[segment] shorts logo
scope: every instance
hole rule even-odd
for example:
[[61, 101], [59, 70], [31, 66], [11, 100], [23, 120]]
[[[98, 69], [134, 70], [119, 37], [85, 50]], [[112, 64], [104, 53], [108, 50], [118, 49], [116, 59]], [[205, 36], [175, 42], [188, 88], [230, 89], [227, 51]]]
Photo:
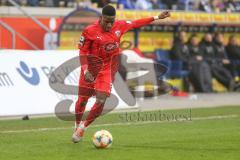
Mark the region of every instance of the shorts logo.
[[105, 45], [105, 51], [111, 51], [116, 49], [117, 47], [118, 49], [118, 44], [113, 42], [111, 43], [109, 43]]

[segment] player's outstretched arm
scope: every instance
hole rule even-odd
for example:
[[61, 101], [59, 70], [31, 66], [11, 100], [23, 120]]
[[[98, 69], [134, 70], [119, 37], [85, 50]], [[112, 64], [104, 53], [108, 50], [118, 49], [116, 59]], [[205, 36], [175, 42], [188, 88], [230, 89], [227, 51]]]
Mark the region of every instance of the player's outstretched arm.
[[148, 25], [152, 22], [156, 20], [164, 19], [171, 16], [169, 11], [165, 11], [161, 12], [159, 15], [152, 17], [144, 18], [131, 21], [125, 21], [127, 22], [124, 26], [123, 32], [125, 33], [126, 32], [134, 28], [139, 28], [143, 26]]
[[133, 26], [131, 27], [136, 28], [138, 28], [143, 26], [148, 25], [152, 22], [156, 20], [164, 19], [168, 17], [170, 17], [170, 12], [168, 11], [163, 11], [163, 12], [156, 16], [147, 18], [140, 19], [132, 21]]

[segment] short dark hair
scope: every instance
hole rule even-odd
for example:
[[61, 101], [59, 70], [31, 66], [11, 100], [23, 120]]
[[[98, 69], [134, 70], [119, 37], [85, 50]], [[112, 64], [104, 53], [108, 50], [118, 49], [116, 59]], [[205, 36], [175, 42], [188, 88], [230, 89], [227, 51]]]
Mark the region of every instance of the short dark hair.
[[103, 7], [102, 11], [102, 15], [111, 16], [115, 16], [116, 15], [116, 11], [114, 7], [110, 5], [107, 5]]

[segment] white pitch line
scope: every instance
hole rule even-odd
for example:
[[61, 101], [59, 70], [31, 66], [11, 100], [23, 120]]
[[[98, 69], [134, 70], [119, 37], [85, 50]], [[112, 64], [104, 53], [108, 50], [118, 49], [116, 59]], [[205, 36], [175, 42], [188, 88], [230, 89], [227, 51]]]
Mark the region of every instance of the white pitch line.
[[[220, 119], [235, 118], [240, 116], [238, 115], [225, 115], [221, 116], [217, 116], [199, 117], [191, 118], [191, 121], [190, 120], [182, 119], [177, 120], [179, 121], [174, 120], [168, 121], [167, 120], [163, 121], [146, 121], [130, 122], [112, 123], [105, 124], [93, 125], [90, 128], [102, 127], [107, 126], [117, 126], [134, 125], [139, 125], [146, 124], [159, 123], [176, 122], [187, 122], [203, 120], [209, 120]], [[57, 128], [39, 128], [35, 129], [21, 130], [14, 130], [0, 131], [0, 134], [14, 133], [18, 133], [35, 132], [39, 132], [60, 130], [64, 130], [73, 129], [73, 127], [59, 127]]]

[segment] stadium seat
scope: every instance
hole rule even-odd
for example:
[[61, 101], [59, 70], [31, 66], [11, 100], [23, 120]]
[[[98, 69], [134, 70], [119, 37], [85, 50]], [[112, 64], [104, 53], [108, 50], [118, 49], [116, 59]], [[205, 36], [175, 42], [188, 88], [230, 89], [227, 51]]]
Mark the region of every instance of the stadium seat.
[[189, 11], [190, 10], [194, 10], [194, 5], [195, 1], [193, 0], [178, 0], [178, 9], [180, 10], [184, 10]]
[[189, 75], [189, 71], [185, 70], [183, 70], [183, 62], [179, 60], [173, 60], [175, 61], [171, 61], [171, 65], [170, 70], [168, 74], [168, 77], [173, 78], [183, 78], [188, 76]]
[[[162, 78], [161, 76], [163, 76], [167, 78], [184, 78], [188, 76], [189, 75], [189, 71], [185, 70], [183, 70], [183, 62], [179, 60], [170, 60], [169, 55], [169, 51], [165, 50], [161, 50], [159, 48], [156, 52], [156, 57], [157, 57], [156, 61], [159, 63], [161, 63], [167, 67], [168, 68], [165, 75], [161, 75], [157, 78]], [[159, 76], [159, 70], [157, 70], [157, 75]]]
[[[232, 59], [230, 60], [233, 66], [239, 66], [240, 64], [240, 60], [236, 60]], [[234, 74], [236, 76], [240, 76], [240, 70], [236, 70]]]
[[155, 67], [158, 78], [158, 79], [162, 79], [163, 77], [167, 77], [168, 73], [169, 74], [171, 66], [171, 60], [169, 58], [169, 51], [165, 50], [158, 49], [157, 51], [156, 49], [156, 62], [164, 65], [166, 68], [165, 72], [162, 72], [162, 69], [158, 67]]

